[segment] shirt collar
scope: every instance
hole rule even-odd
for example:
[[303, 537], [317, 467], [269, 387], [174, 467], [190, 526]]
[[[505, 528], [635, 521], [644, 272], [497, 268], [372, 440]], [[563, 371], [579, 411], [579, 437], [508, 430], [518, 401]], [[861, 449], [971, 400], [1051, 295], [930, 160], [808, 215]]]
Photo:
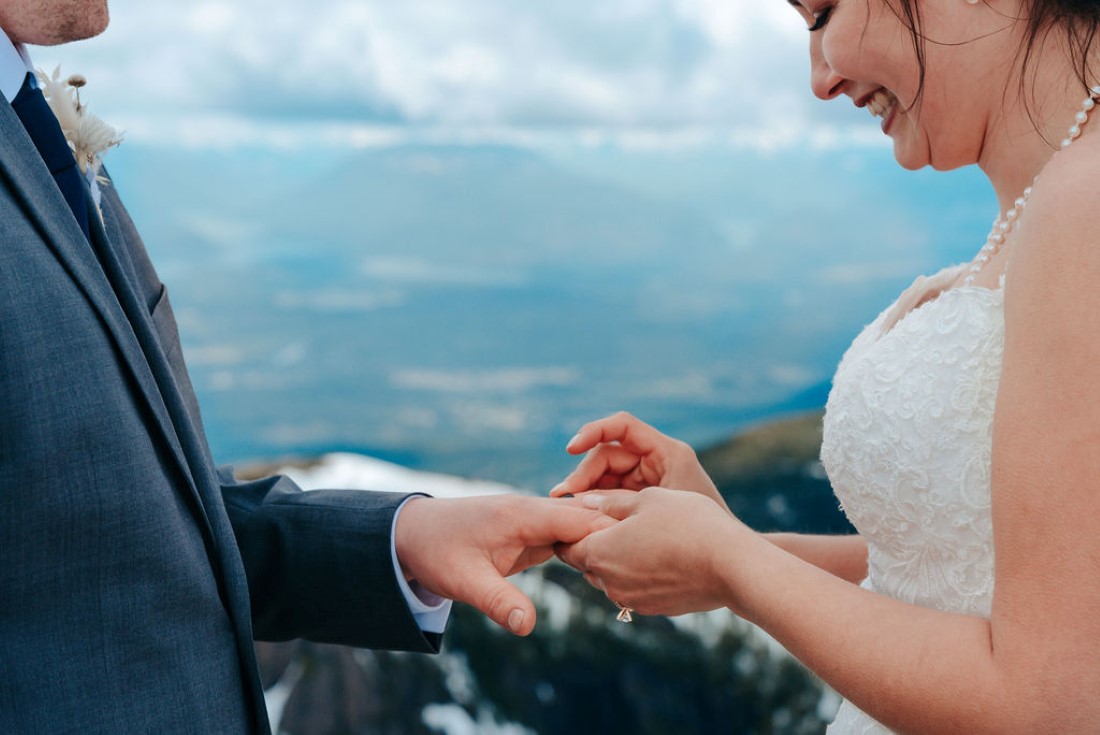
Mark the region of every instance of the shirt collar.
[[13, 44], [4, 31], [0, 28], [0, 92], [9, 102], [14, 99], [21, 87], [28, 71], [34, 71], [23, 44]]

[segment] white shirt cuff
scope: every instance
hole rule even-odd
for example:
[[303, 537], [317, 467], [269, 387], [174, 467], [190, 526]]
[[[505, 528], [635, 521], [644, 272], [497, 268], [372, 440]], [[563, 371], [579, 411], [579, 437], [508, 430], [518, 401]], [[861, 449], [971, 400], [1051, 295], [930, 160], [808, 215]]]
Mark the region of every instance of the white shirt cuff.
[[391, 530], [391, 557], [398, 583], [415, 621], [423, 632], [442, 634], [445, 630], [453, 604], [452, 600], [438, 596], [423, 588], [414, 580], [411, 584], [406, 580], [397, 556], [395, 541], [395, 533], [398, 516], [406, 503], [413, 498], [409, 497], [397, 509], [394, 515]]

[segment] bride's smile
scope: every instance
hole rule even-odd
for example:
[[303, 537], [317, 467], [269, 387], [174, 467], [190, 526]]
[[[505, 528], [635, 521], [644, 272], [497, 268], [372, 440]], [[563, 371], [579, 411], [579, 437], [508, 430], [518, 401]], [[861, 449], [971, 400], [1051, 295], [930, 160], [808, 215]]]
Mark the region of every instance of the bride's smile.
[[[845, 95], [880, 119], [883, 132], [893, 140], [896, 160], [908, 170], [929, 166], [944, 171], [977, 162], [983, 151], [987, 132], [1003, 102], [1010, 68], [1003, 63], [1005, 45], [1017, 43], [1017, 35], [1006, 32], [1007, 22], [996, 13], [966, 13], [972, 7], [962, 0], [940, 0], [921, 4], [919, 36], [911, 32], [901, 12], [883, 0], [787, 0], [804, 18], [810, 33], [811, 91], [824, 101]], [[958, 69], [968, 69], [971, 73], [959, 74]]]
[[889, 134], [891, 126], [898, 109], [898, 99], [886, 89], [881, 88], [870, 95], [856, 101], [856, 106], [868, 109], [873, 116], [882, 120], [882, 129], [884, 133]]

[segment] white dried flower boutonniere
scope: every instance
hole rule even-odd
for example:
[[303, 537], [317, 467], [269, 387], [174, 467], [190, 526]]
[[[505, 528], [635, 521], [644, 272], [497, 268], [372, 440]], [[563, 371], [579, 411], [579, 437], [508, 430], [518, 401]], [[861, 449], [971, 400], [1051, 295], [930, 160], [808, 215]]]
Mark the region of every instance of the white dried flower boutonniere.
[[56, 67], [50, 76], [40, 69], [36, 71], [36, 77], [49, 106], [56, 117], [81, 171], [88, 179], [97, 209], [100, 203], [99, 185], [106, 185], [110, 182], [99, 174], [102, 165], [101, 156], [105, 151], [121, 143], [122, 137], [120, 133], [90, 112], [80, 99], [80, 91], [87, 83], [83, 75], [75, 74], [61, 79], [60, 67]]

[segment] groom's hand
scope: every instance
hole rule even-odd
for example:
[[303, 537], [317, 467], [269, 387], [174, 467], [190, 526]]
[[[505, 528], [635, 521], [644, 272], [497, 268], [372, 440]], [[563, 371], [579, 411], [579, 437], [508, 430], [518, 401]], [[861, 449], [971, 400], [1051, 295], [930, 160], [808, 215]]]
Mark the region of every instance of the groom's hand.
[[456, 499], [413, 498], [403, 508], [398, 519], [394, 538], [398, 559], [407, 577], [435, 594], [472, 605], [510, 632], [523, 636], [534, 630], [535, 610], [530, 598], [503, 578], [545, 561], [553, 555], [555, 543], [576, 543], [591, 533], [614, 524], [614, 520], [600, 512], [560, 501], [524, 496], [499, 495]]

